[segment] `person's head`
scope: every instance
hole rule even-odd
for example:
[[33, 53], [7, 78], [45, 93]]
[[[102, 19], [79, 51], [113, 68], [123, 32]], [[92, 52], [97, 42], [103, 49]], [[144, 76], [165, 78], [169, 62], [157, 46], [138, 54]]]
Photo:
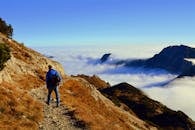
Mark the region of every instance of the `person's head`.
[[48, 69], [51, 70], [52, 68], [52, 66], [50, 65], [48, 65]]

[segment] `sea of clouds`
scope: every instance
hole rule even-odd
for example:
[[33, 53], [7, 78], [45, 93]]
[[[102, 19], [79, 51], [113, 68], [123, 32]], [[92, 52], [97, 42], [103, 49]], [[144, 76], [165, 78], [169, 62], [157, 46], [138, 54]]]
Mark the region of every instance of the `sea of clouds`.
[[[119, 45], [111, 46], [107, 45], [101, 46], [78, 46], [44, 47], [39, 47], [33, 48], [46, 56], [53, 56], [53, 59], [59, 61], [63, 66], [65, 70], [66, 74], [71, 75], [83, 74], [90, 75], [97, 75], [106, 81], [113, 85], [123, 82], [126, 82], [140, 89], [146, 93], [149, 97], [162, 103], [170, 108], [174, 110], [180, 110], [184, 112], [194, 120], [195, 120], [195, 78], [189, 77], [173, 80], [178, 76], [169, 73], [163, 70], [149, 70], [141, 68], [127, 68], [123, 66], [117, 66], [112, 64], [112, 61], [129, 59], [143, 59], [152, 57], [155, 54], [159, 53], [163, 48], [169, 46], [164, 44], [165, 45], [127, 45]], [[98, 62], [104, 53], [112, 53], [112, 54], [108, 62], [109, 63], [101, 64]]]

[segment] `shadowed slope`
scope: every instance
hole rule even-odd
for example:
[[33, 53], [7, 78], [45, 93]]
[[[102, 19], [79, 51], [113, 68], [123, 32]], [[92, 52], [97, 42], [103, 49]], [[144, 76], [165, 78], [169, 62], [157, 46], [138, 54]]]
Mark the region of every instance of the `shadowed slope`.
[[152, 123], [159, 127], [159, 128], [168, 129], [181, 129], [185, 130], [188, 129], [192, 129], [194, 128], [193, 124], [194, 122], [186, 115], [183, 112], [179, 111], [174, 111], [168, 108], [162, 104], [149, 98], [141, 91], [130, 85], [126, 83], [122, 83], [109, 88], [107, 88], [101, 91], [104, 94], [109, 98], [115, 102], [119, 102], [118, 103], [119, 106], [121, 102], [122, 103], [126, 104], [129, 108], [129, 109], [133, 110], [139, 118]]

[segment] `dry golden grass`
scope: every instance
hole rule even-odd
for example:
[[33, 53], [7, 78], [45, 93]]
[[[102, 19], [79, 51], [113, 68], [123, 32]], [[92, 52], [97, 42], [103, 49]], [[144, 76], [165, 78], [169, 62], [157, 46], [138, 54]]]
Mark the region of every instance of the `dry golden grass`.
[[[51, 63], [54, 67], [59, 65], [55, 62], [51, 61], [33, 50], [28, 48], [21, 44], [16, 41], [9, 39], [0, 33], [0, 40], [10, 46], [11, 52], [12, 57], [4, 69], [1, 73], [3, 76], [0, 81], [0, 129], [38, 129], [38, 122], [43, 119], [43, 105], [32, 98], [29, 93], [30, 90], [35, 88], [42, 87], [45, 83], [45, 76], [47, 69], [47, 65]], [[64, 69], [59, 68], [62, 70]]]
[[10, 85], [9, 83], [5, 83], [5, 82], [1, 84], [0, 91], [0, 129], [37, 129], [38, 127], [38, 122], [42, 120], [43, 118], [42, 107], [41, 103], [38, 102], [33, 99], [27, 92], [28, 91], [22, 91], [18, 89], [17, 88], [15, 85]]
[[4, 39], [4, 42], [8, 44], [10, 46], [11, 50], [11, 51], [13, 55], [16, 59], [19, 59], [27, 63], [31, 63], [31, 61], [33, 57], [31, 54], [33, 54], [33, 52], [35, 53], [34, 51], [24, 46], [24, 45], [17, 42], [13, 40]]
[[45, 83], [44, 79], [43, 79], [36, 77], [35, 77], [31, 75], [17, 75], [15, 76], [14, 77], [14, 81], [16, 86], [22, 89], [26, 90], [30, 90], [35, 88], [42, 87]]
[[105, 104], [102, 100], [97, 100], [92, 96], [92, 92], [90, 88], [86, 86], [90, 84], [84, 84], [87, 83], [81, 80], [69, 79], [69, 80], [65, 82], [61, 88], [60, 87], [61, 98], [64, 104], [71, 108], [70, 109], [74, 110], [77, 118], [87, 123], [87, 124], [91, 129], [96, 130], [102, 130], [106, 128], [114, 130], [126, 129], [130, 130], [133, 129], [129, 123], [126, 119], [127, 119], [126, 115], [123, 113], [118, 111], [118, 109], [114, 109], [112, 106], [106, 105], [107, 101]]
[[91, 84], [95, 86], [98, 90], [110, 87], [110, 84], [107, 82], [106, 82], [98, 77], [99, 76], [93, 75], [94, 76], [89, 76], [81, 74], [82, 75], [73, 76], [75, 77], [79, 77], [83, 78]]

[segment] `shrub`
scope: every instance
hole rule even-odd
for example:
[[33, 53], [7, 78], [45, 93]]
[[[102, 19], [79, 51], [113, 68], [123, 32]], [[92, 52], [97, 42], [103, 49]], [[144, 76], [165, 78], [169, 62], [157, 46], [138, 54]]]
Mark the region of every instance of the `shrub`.
[[4, 68], [5, 64], [4, 66], [5, 62], [6, 62], [11, 58], [10, 51], [9, 45], [8, 47], [6, 44], [2, 43], [0, 43], [0, 71]]

